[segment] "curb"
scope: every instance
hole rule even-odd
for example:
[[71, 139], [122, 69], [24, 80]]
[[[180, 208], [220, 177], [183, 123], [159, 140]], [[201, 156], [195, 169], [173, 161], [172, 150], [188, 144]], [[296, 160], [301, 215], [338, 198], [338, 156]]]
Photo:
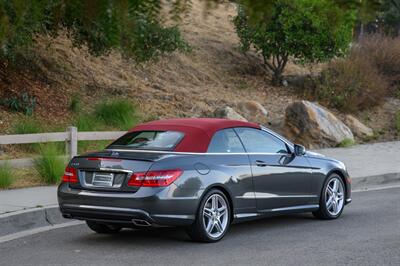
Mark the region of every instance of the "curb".
[[365, 177], [358, 177], [352, 178], [352, 190], [367, 190], [374, 187], [385, 186], [393, 184], [398, 183], [400, 184], [400, 174], [399, 172], [397, 173], [392, 173], [377, 175]]
[[36, 208], [19, 211], [0, 215], [0, 237], [7, 235], [13, 234], [19, 232], [33, 229], [46, 226], [52, 226], [66, 222], [70, 222], [70, 220], [64, 219], [60, 213], [58, 205], [55, 205], [47, 207], [41, 208]]

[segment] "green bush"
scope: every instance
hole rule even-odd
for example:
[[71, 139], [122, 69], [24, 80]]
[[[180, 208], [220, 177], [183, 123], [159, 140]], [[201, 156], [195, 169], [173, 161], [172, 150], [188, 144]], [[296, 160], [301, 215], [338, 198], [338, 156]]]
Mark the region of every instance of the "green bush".
[[40, 146], [40, 157], [34, 160], [34, 167], [40, 176], [42, 181], [47, 184], [56, 184], [60, 179], [63, 174], [65, 167], [65, 162], [63, 158], [59, 156], [59, 153], [56, 146], [51, 144], [50, 144]]
[[241, 43], [241, 47], [244, 52], [254, 48], [259, 55], [263, 58], [263, 64], [264, 68], [273, 73], [273, 82], [276, 86], [281, 84], [282, 75], [290, 57], [298, 61], [303, 62], [317, 62], [326, 61], [337, 56], [344, 55], [348, 49], [352, 38], [352, 31], [355, 21], [355, 12], [344, 10], [334, 3], [336, 1], [324, 0], [300, 0], [294, 1], [278, 0], [274, 2], [271, 12], [270, 18], [256, 21], [252, 21], [248, 15], [248, 11], [245, 6], [240, 5], [238, 9], [238, 14], [234, 19], [235, 28]]
[[[141, 61], [151, 59], [160, 55], [180, 49], [185, 46], [179, 31], [176, 27], [168, 27], [161, 24], [161, 12], [164, 5], [171, 5], [157, 1], [144, 1], [130, 0], [126, 1], [100, 0], [85, 1], [77, 0], [29, 0], [15, 0], [11, 1], [0, 1], [0, 48], [0, 57], [12, 60], [16, 62], [18, 58], [30, 52], [35, 36], [43, 34], [55, 37], [60, 29], [65, 29], [77, 47], [86, 46], [93, 55], [105, 55], [113, 49], [117, 50]], [[175, 15], [181, 15], [180, 9], [188, 1], [177, 1], [171, 11]], [[164, 18], [169, 12], [163, 12]]]
[[136, 108], [132, 103], [126, 100], [121, 99], [112, 100], [107, 102], [103, 102], [99, 104], [95, 107], [95, 115], [98, 120], [103, 122], [104, 124], [116, 127], [122, 130], [126, 130], [134, 126], [138, 121], [138, 117], [137, 113]]
[[338, 147], [349, 147], [354, 145], [354, 143], [355, 145], [354, 140], [347, 138], [343, 140], [338, 144]]
[[15, 178], [14, 179], [14, 175], [13, 171], [8, 163], [0, 165], [0, 188], [5, 189], [5, 188], [9, 188], [12, 184]]

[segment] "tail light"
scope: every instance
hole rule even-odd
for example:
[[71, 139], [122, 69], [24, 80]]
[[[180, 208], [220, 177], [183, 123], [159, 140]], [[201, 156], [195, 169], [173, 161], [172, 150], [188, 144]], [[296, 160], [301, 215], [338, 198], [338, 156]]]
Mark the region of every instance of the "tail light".
[[168, 186], [173, 182], [180, 176], [182, 175], [183, 171], [179, 169], [174, 169], [172, 170], [162, 170], [156, 171], [140, 172], [132, 174], [131, 178], [128, 182], [128, 186], [133, 186], [154, 187], [161, 187]]
[[76, 169], [72, 167], [68, 167], [68, 165], [65, 170], [64, 174], [62, 178], [62, 182], [65, 183], [78, 183], [78, 178]]

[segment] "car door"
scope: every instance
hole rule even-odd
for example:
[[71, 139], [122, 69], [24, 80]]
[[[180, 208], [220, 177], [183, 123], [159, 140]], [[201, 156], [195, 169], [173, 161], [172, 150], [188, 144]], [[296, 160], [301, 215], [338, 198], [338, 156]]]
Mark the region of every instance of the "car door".
[[230, 128], [221, 130], [215, 133], [209, 145], [207, 153], [207, 163], [214, 171], [214, 178], [213, 182], [218, 181], [219, 176], [223, 177], [226, 186], [229, 190], [233, 198], [234, 212], [235, 216], [244, 217], [248, 214], [255, 214], [257, 211], [253, 188], [253, 179], [249, 159], [239, 138], [233, 129]]
[[248, 128], [235, 128], [235, 129], [245, 148], [249, 156], [253, 177], [254, 189], [256, 200], [257, 208], [259, 212], [266, 212], [290, 209], [309, 204], [316, 196], [311, 194], [311, 177], [312, 171], [309, 163], [305, 157], [301, 156], [295, 156], [290, 150], [287, 143], [270, 133], [262, 129]]

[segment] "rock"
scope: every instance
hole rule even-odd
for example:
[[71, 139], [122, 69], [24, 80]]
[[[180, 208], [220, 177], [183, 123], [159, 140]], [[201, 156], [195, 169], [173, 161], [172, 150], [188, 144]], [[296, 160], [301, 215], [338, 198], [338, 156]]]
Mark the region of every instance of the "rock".
[[365, 125], [353, 116], [351, 115], [346, 115], [344, 119], [344, 123], [350, 128], [354, 135], [361, 138], [368, 137], [372, 137], [374, 134], [373, 130]]
[[310, 148], [316, 148], [336, 146], [345, 140], [354, 141], [354, 137], [350, 129], [333, 114], [319, 104], [307, 101], [299, 101], [293, 103], [287, 107], [285, 114], [285, 127], [284, 129], [287, 136], [296, 142], [304, 145]]
[[218, 118], [222, 118], [236, 120], [247, 121], [244, 117], [239, 114], [232, 108], [228, 106], [224, 106], [226, 107], [220, 107], [215, 110], [213, 114], [214, 114], [214, 117]]
[[255, 101], [241, 101], [243, 102], [238, 102], [236, 105], [238, 109], [238, 110], [246, 119], [251, 121], [266, 122], [267, 118], [268, 112], [259, 102]]

